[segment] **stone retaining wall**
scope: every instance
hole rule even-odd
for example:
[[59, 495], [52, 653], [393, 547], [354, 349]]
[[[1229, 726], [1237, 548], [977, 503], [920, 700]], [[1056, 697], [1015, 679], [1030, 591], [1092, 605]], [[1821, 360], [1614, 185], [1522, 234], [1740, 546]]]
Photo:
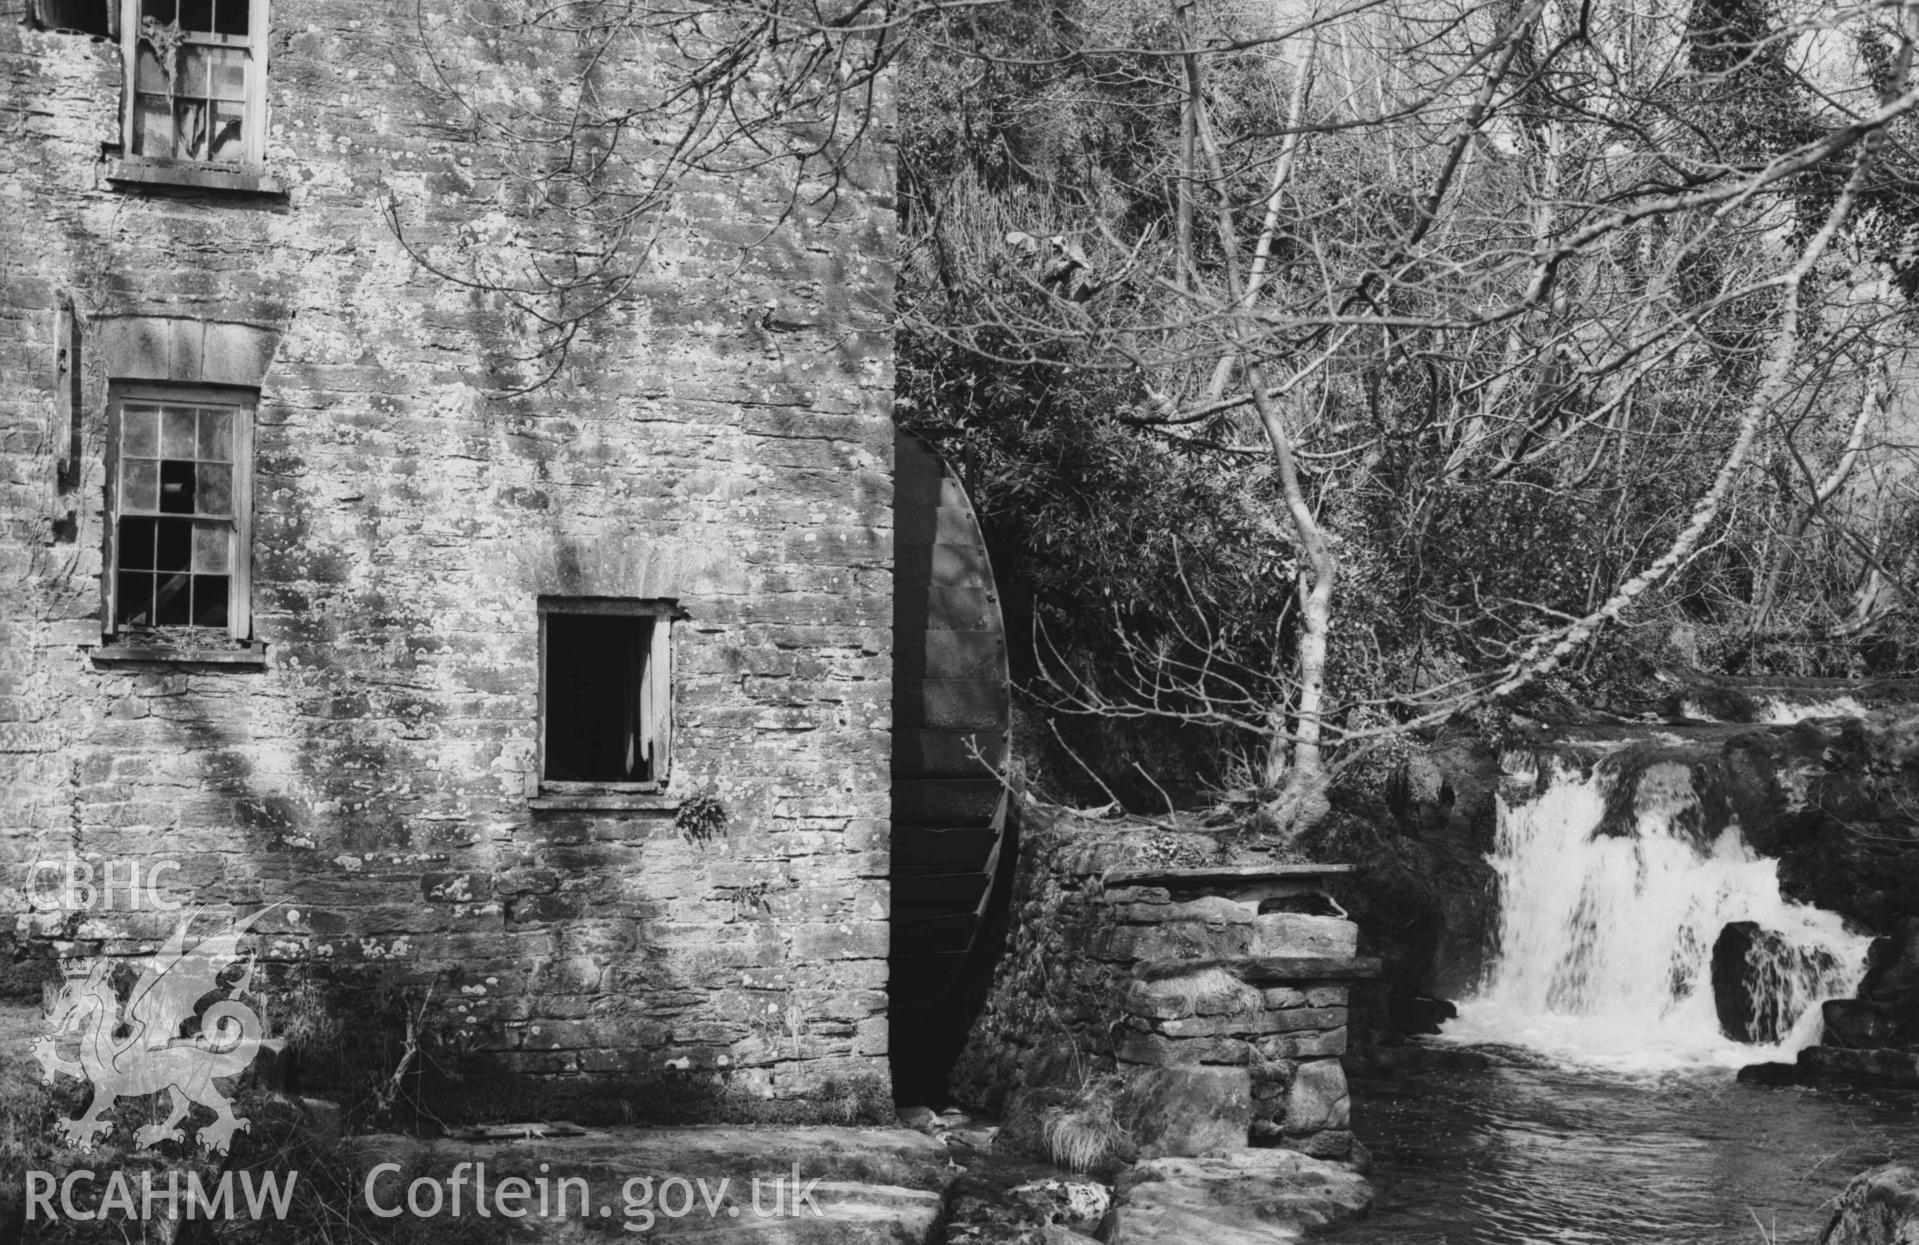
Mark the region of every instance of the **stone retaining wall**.
[[1034, 1095], [1080, 1091], [1102, 1075], [1118, 1078], [1116, 1118], [1146, 1154], [1195, 1154], [1224, 1145], [1279, 1145], [1324, 1157], [1344, 1157], [1350, 1152], [1349, 1103], [1340, 1057], [1346, 1049], [1347, 979], [1369, 967], [1353, 958], [1356, 928], [1338, 915], [1259, 908], [1317, 906], [1309, 884], [1269, 880], [1252, 888], [1289, 893], [1258, 898], [1190, 894], [1200, 887], [1246, 890], [1245, 880], [1203, 881], [1179, 873], [1217, 867], [1226, 855], [1216, 836], [1086, 820], [1037, 808], [1028, 815], [1014, 895], [1014, 926], [989, 999], [954, 1073], [953, 1092], [964, 1102], [1016, 1116]]

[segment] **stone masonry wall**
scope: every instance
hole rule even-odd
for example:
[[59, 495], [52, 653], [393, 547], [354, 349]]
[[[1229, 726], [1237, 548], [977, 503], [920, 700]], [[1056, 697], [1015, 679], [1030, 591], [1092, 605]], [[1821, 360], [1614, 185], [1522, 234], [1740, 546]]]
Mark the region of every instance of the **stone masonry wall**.
[[[483, 246], [503, 228], [499, 182], [452, 105], [414, 85], [396, 54], [415, 34], [413, 7], [360, 0], [273, 0], [266, 161], [282, 197], [114, 187], [103, 178], [102, 146], [120, 141], [121, 66], [113, 43], [0, 21], [0, 199], [8, 223], [0, 277], [0, 932], [24, 956], [150, 950], [175, 922], [166, 912], [29, 913], [23, 877], [42, 858], [178, 860], [169, 895], [223, 913], [280, 903], [260, 924], [275, 958], [332, 969], [383, 965], [422, 992], [464, 1048], [513, 1073], [550, 1078], [704, 1076], [756, 1098], [794, 1099], [885, 1077], [891, 568], [891, 172], [881, 143], [834, 200], [794, 212], [776, 169], [683, 185], [645, 276], [591, 325], [553, 385], [512, 396], [520, 339], [500, 298], [440, 281], [409, 259], [386, 220], [389, 206], [427, 246]], [[253, 611], [265, 667], [99, 662], [106, 386], [123, 362], [101, 354], [101, 324], [128, 315], [251, 325], [277, 338], [256, 411]], [[674, 770], [665, 794], [630, 811], [586, 813], [534, 809], [540, 595], [677, 598]], [[426, 21], [476, 91], [504, 99], [532, 66], [570, 49], [477, 40], [451, 19], [471, 6], [430, 0]], [[69, 470], [55, 326], [69, 302], [81, 327], [78, 473]], [[722, 835], [700, 842], [675, 827], [675, 810], [693, 793], [713, 796], [729, 815]]]
[[1218, 836], [1080, 819], [1054, 810], [1030, 809], [1013, 896], [1014, 925], [992, 988], [952, 1077], [952, 1091], [961, 1101], [1018, 1118], [1107, 1077], [1118, 1084], [1113, 1118], [1147, 1156], [1199, 1154], [1221, 1146], [1275, 1145], [1340, 1159], [1351, 1151], [1348, 1092], [1340, 1057], [1346, 1051], [1348, 989], [1341, 974], [1352, 965], [1356, 928], [1345, 919], [1218, 895], [1178, 896], [1167, 885], [1137, 884], [1127, 876], [1220, 868], [1228, 853]]

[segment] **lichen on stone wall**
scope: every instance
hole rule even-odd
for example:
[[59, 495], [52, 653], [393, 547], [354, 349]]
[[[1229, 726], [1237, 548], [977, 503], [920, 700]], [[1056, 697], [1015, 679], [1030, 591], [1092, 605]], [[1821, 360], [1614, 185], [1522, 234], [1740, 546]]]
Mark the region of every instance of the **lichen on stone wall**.
[[[22, 955], [141, 954], [168, 931], [155, 913], [89, 912], [77, 921], [29, 910], [23, 874], [41, 858], [175, 860], [171, 896], [222, 913], [280, 904], [259, 926], [269, 957], [340, 974], [394, 970], [432, 993], [432, 1006], [486, 1068], [568, 1084], [694, 1076], [725, 1094], [778, 1103], [885, 1075], [891, 530], [890, 208], [880, 194], [846, 185], [830, 209], [783, 220], [777, 169], [687, 187], [646, 271], [592, 324], [551, 386], [516, 395], [526, 342], [502, 298], [434, 277], [396, 240], [387, 208], [449, 245], [485, 247], [498, 231], [497, 183], [463, 119], [398, 69], [412, 15], [372, 3], [275, 0], [267, 90], [267, 165], [284, 194], [239, 196], [108, 182], [101, 149], [120, 142], [118, 50], [87, 39], [0, 25], [0, 75], [15, 121], [0, 160], [13, 257], [0, 304], [0, 576], [0, 755], [6, 791], [0, 838], [0, 913]], [[98, 352], [106, 317], [159, 317], [261, 327], [279, 340], [256, 399], [252, 550], [254, 667], [101, 661], [107, 391], [125, 362]], [[652, 808], [537, 809], [541, 596], [669, 599], [677, 603], [674, 776]], [[48, 546], [59, 472], [54, 335], [63, 298], [82, 322], [81, 465], [73, 542]], [[695, 844], [673, 828], [675, 801], [710, 790], [729, 812], [725, 833]], [[759, 318], [769, 295], [807, 320], [771, 348]], [[500, 71], [493, 52], [470, 62], [477, 80]], [[506, 51], [525, 63], [549, 55], [538, 42]]]

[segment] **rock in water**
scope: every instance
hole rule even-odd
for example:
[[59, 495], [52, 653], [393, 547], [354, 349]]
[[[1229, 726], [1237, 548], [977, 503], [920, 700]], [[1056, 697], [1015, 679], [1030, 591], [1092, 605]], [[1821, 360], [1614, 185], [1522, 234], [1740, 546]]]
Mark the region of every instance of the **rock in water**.
[[1797, 1084], [1802, 1078], [1802, 1072], [1797, 1064], [1782, 1062], [1766, 1062], [1743, 1066], [1736, 1075], [1738, 1083], [1771, 1086], [1781, 1086]]
[[1868, 1170], [1853, 1179], [1841, 1196], [1835, 1214], [1819, 1241], [1821, 1245], [1902, 1245], [1919, 1240], [1919, 1170], [1897, 1163]]
[[1824, 1026], [1823, 1044], [1832, 1047], [1850, 1049], [1882, 1049], [1898, 1046], [1899, 1026], [1886, 1008], [1870, 1002], [1853, 999], [1826, 1000], [1822, 1006]]
[[1815, 1045], [1800, 1052], [1795, 1065], [1803, 1080], [1828, 1081], [1866, 1085], [1919, 1086], [1919, 1054], [1895, 1049], [1844, 1049]]
[[1800, 1011], [1820, 1000], [1805, 996], [1810, 984], [1830, 974], [1836, 961], [1824, 950], [1795, 948], [1783, 935], [1748, 920], [1726, 924], [1715, 941], [1711, 962], [1711, 981], [1716, 1011], [1722, 1032], [1735, 1041], [1770, 1045], [1784, 1039], [1798, 1019]]
[[1898, 924], [1892, 936], [1881, 940], [1875, 945], [1867, 974], [1860, 991], [1860, 1000], [1870, 1002], [1890, 1027], [1891, 1039], [1886, 1045], [1919, 1046], [1919, 919], [1908, 919]]
[[1715, 941], [1711, 963], [1711, 979], [1716, 1012], [1722, 1032], [1734, 1040], [1751, 1043], [1762, 1040], [1755, 1035], [1755, 1012], [1752, 988], [1754, 984], [1750, 970], [1750, 955], [1755, 943], [1766, 933], [1755, 922], [1741, 921], [1725, 925]]
[[1458, 1007], [1448, 1000], [1406, 991], [1389, 996], [1388, 1003], [1389, 1018], [1395, 1027], [1408, 1036], [1437, 1035], [1444, 1023], [1458, 1017]]

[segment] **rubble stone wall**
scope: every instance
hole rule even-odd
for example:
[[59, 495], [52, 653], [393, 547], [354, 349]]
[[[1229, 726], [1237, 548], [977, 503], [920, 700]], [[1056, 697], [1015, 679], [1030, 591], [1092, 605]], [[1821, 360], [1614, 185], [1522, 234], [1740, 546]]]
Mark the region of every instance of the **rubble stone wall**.
[[989, 995], [952, 1077], [952, 1092], [963, 1102], [1017, 1118], [1033, 1101], [1053, 1101], [1108, 1076], [1119, 1082], [1115, 1118], [1145, 1154], [1196, 1155], [1223, 1145], [1280, 1145], [1322, 1157], [1345, 1158], [1351, 1151], [1348, 1086], [1340, 1060], [1347, 1043], [1348, 986], [1331, 978], [1296, 982], [1271, 978], [1277, 959], [1351, 961], [1357, 929], [1337, 915], [1260, 910], [1261, 904], [1219, 895], [1177, 899], [1167, 886], [1112, 883], [1120, 871], [1198, 869], [1220, 864], [1227, 854], [1219, 836], [1081, 819], [1055, 810], [1028, 809], [1013, 899], [1013, 928]]
[[[463, 1045], [515, 1073], [571, 1079], [678, 1072], [722, 1077], [751, 1096], [791, 1100], [885, 1073], [891, 573], [891, 170], [881, 141], [824, 202], [782, 183], [792, 164], [679, 186], [650, 266], [582, 335], [553, 383], [519, 395], [531, 341], [502, 296], [441, 281], [408, 256], [388, 213], [427, 254], [458, 255], [511, 238], [500, 173], [453, 102], [418, 85], [421, 30], [476, 99], [506, 103], [543, 61], [562, 66], [577, 49], [521, 30], [483, 41], [456, 0], [430, 0], [426, 14], [370, 0], [272, 0], [266, 165], [282, 193], [247, 194], [109, 183], [102, 148], [119, 143], [122, 73], [114, 42], [0, 21], [0, 198], [7, 218], [0, 282], [0, 928], [22, 957], [149, 951], [176, 921], [165, 911], [30, 912], [24, 875], [40, 859], [177, 861], [165, 894], [222, 913], [279, 903], [260, 923], [276, 959], [328, 966], [383, 965], [420, 988]], [[239, 327], [270, 344], [256, 413], [252, 608], [258, 665], [101, 660], [107, 385], [168, 366], [115, 344], [133, 322]], [[677, 599], [674, 768], [666, 792], [631, 809], [579, 812], [534, 807], [541, 595]], [[676, 826], [676, 810], [697, 793], [725, 810], [725, 830], [708, 838]]]

